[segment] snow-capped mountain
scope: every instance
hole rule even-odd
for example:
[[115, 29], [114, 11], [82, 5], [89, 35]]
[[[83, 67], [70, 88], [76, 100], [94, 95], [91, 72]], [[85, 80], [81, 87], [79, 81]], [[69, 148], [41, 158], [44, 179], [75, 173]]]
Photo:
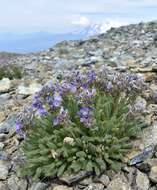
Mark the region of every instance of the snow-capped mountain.
[[104, 33], [108, 30], [113, 27], [115, 28], [120, 26], [128, 24], [126, 22], [122, 22], [110, 20], [105, 21], [96, 23], [92, 23], [85, 27], [75, 31], [74, 33], [76, 34], [79, 33], [77, 34], [82, 34], [85, 38], [88, 37], [95, 35]]

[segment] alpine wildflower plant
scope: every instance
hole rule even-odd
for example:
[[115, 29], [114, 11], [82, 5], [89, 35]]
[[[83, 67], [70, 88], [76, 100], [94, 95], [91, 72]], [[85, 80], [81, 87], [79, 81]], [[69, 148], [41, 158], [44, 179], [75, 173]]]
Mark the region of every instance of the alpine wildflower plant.
[[85, 72], [74, 72], [69, 74], [62, 80], [48, 86], [46, 86], [34, 97], [34, 101], [32, 105], [33, 115], [31, 122], [25, 122], [23, 117], [19, 117], [20, 125], [17, 122], [17, 131], [22, 130], [26, 137], [21, 146], [22, 151], [26, 157], [26, 162], [22, 169], [24, 175], [34, 176], [35, 179], [49, 177], [61, 176], [64, 173], [75, 173], [81, 171], [86, 171], [95, 173], [97, 175], [109, 168], [116, 170], [120, 169], [122, 164], [122, 159], [124, 155], [131, 147], [131, 140], [137, 136], [141, 126], [136, 113], [131, 110], [134, 104], [136, 97], [143, 87], [143, 82], [135, 75], [129, 73], [125, 74], [112, 73], [106, 69], [100, 72], [89, 71]]

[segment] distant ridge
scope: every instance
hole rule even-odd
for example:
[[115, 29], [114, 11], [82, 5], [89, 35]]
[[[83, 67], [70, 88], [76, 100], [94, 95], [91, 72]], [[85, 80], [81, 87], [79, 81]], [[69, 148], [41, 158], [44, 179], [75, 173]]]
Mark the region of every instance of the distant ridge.
[[60, 42], [66, 40], [77, 40], [89, 38], [89, 37], [94, 35], [103, 33], [107, 30], [111, 28], [111, 26], [117, 27], [121, 25], [120, 23], [111, 21], [107, 21], [105, 22], [93, 23], [85, 27], [78, 28], [74, 31], [70, 33], [64, 33], [56, 34], [48, 32], [44, 32], [44, 31], [32, 33], [24, 34], [4, 33], [0, 33], [0, 51], [14, 52], [19, 53], [28, 53], [35, 52], [47, 49]]
[[74, 33], [60, 34], [54, 34], [46, 32], [36, 32], [38, 33], [26, 34], [4, 34], [0, 34], [0, 51], [14, 52], [19, 53], [27, 53], [40, 51], [48, 48], [51, 47], [57, 43], [62, 41], [65, 40], [74, 40], [81, 39], [85, 36], [84, 35], [83, 33], [72, 34]]

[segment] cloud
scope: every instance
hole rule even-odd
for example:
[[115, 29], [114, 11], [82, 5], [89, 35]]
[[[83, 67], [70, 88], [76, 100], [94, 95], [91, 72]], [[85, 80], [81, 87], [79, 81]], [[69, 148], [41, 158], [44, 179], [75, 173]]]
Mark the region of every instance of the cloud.
[[72, 25], [81, 26], [86, 27], [84, 26], [88, 26], [92, 23], [91, 22], [86, 16], [82, 16], [76, 15], [78, 16], [72, 16], [69, 20], [69, 21]]
[[57, 0], [59, 1], [53, 0], [0, 0], [0, 32], [17, 32], [24, 33], [44, 30], [45, 31], [56, 33], [60, 32], [65, 33], [73, 30], [73, 27], [80, 26], [87, 26], [92, 23], [103, 21], [107, 19], [113, 19], [108, 25], [118, 25], [118, 22], [122, 22], [125, 18], [130, 21], [133, 19], [139, 21], [143, 20], [143, 21], [157, 18], [157, 0]]

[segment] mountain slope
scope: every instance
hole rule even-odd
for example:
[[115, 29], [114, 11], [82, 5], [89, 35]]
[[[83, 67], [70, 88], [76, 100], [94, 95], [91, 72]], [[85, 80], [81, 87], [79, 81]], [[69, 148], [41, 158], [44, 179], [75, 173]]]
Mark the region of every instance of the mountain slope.
[[[24, 71], [21, 79], [10, 80], [6, 78], [0, 81], [0, 139], [1, 143], [0, 160], [0, 187], [5, 190], [12, 189], [36, 189], [41, 188], [46, 190], [51, 189], [71, 189], [73, 188], [65, 185], [76, 179], [80, 184], [74, 184], [78, 190], [85, 189], [104, 189], [104, 184], [107, 189], [117, 190], [118, 185], [122, 189], [130, 189], [135, 190], [145, 188], [145, 190], [152, 189], [156, 190], [157, 176], [156, 168], [157, 142], [157, 53], [157, 22], [151, 22], [147, 23], [142, 23], [134, 25], [130, 25], [112, 29], [103, 34], [95, 36], [89, 39], [73, 41], [64, 41], [44, 51], [19, 56], [9, 62], [8, 69], [10, 64], [15, 64], [21, 66]], [[87, 178], [86, 182], [81, 182], [84, 172], [75, 176], [66, 176], [62, 179], [61, 183], [65, 180], [64, 186], [58, 184], [58, 179], [47, 178], [41, 178], [41, 182], [35, 183], [29, 176], [28, 180], [19, 177], [17, 169], [20, 163], [24, 163], [25, 157], [19, 155], [19, 146], [24, 136], [17, 135], [15, 132], [15, 124], [17, 120], [17, 113], [23, 110], [23, 117], [19, 117], [30, 126], [30, 120], [34, 114], [34, 110], [27, 105], [32, 104], [32, 97], [37, 90], [41, 89], [42, 85], [49, 84], [53, 89], [52, 81], [56, 82], [56, 78], [60, 80], [64, 75], [71, 76], [75, 70], [80, 71], [84, 70], [87, 71], [95, 70], [104, 73], [100, 79], [104, 76], [104, 80], [108, 82], [108, 77], [119, 86], [124, 86], [125, 80], [138, 90], [136, 83], [138, 76], [142, 78], [148, 88], [144, 88], [137, 98], [137, 101], [133, 109], [138, 109], [142, 111], [144, 115], [141, 119], [145, 121], [144, 127], [137, 141], [133, 141], [134, 145], [129, 154], [123, 157], [125, 162], [122, 172], [121, 170], [116, 176], [114, 171], [105, 172], [101, 177], [97, 176], [97, 182], [90, 180], [94, 177]], [[44, 88], [43, 92], [51, 97], [51, 93], [48, 88]], [[124, 79], [124, 83], [119, 80], [115, 80], [117, 74]], [[112, 83], [108, 88], [112, 91]], [[85, 89], [85, 96], [89, 94]], [[60, 91], [59, 85], [56, 90]], [[39, 108], [42, 101], [39, 101]], [[38, 95], [34, 98], [38, 100]], [[133, 75], [129, 74], [133, 71]], [[90, 75], [91, 79], [94, 76]], [[22, 110], [23, 106], [26, 109]]]

